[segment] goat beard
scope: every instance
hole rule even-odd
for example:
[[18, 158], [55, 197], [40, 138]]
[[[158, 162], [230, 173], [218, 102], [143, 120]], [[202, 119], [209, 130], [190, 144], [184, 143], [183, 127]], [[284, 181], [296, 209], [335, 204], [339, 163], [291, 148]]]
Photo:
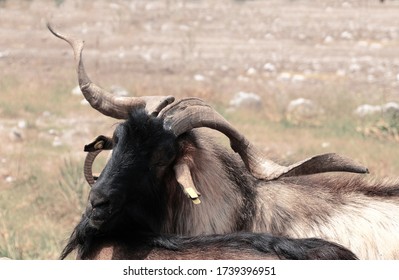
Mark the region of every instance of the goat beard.
[[73, 251], [77, 250], [77, 258], [79, 259], [84, 258], [85, 254], [90, 251], [96, 239], [105, 236], [106, 232], [97, 228], [93, 227], [90, 222], [90, 219], [83, 213], [82, 218], [78, 224], [74, 229], [71, 235], [68, 240], [67, 244], [64, 248], [60, 255], [60, 259], [64, 259]]
[[142, 231], [149, 232], [154, 232], [149, 228], [145, 227], [145, 229], [137, 225], [141, 224], [128, 219], [127, 220], [128, 215], [114, 215], [113, 219], [107, 221], [99, 228], [93, 227], [89, 219], [86, 214], [83, 214], [81, 219], [77, 226], [74, 229], [66, 245], [60, 255], [60, 259], [64, 259], [71, 253], [77, 249], [77, 259], [84, 259], [88, 253], [92, 250], [94, 245], [100, 240], [109, 237], [115, 237], [122, 238], [129, 237], [131, 233], [137, 233]]
[[105, 235], [105, 232], [92, 226], [91, 226], [89, 218], [83, 213], [82, 218], [78, 224], [74, 229], [71, 235], [68, 240], [67, 244], [62, 251], [60, 257], [61, 260], [65, 259], [69, 254], [76, 250], [77, 250], [77, 258], [79, 259], [84, 258], [85, 253], [90, 251], [96, 239], [100, 238]]
[[86, 215], [82, 215], [82, 219], [74, 229], [69, 239], [67, 244], [64, 248], [60, 256], [60, 259], [64, 259], [73, 251], [77, 249], [78, 251], [78, 257], [81, 257], [85, 252], [89, 250], [95, 237], [101, 235], [101, 232], [97, 229], [91, 226], [89, 220]]

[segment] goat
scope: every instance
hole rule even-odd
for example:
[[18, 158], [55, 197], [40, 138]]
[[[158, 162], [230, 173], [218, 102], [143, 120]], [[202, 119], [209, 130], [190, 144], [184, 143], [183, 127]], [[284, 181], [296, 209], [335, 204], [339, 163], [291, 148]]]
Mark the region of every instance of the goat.
[[187, 237], [176, 235], [168, 235], [143, 231], [140, 224], [125, 224], [119, 223], [115, 224], [107, 231], [99, 230], [91, 226], [88, 217], [84, 215], [75, 229], [68, 244], [60, 257], [65, 258], [72, 250], [78, 249], [78, 259], [131, 259], [162, 259], [167, 260], [188, 259], [192, 260], [199, 259], [289, 259], [296, 259], [305, 260], [309, 259], [342, 260], [353, 260], [358, 258], [351, 251], [339, 245], [316, 238], [298, 239], [283, 237], [277, 237], [266, 234], [241, 232], [222, 235], [214, 235]]
[[[82, 58], [83, 43], [68, 36], [57, 33], [48, 26], [54, 35], [68, 42], [74, 50], [80, 86], [85, 97], [94, 108], [106, 115], [121, 119], [129, 119], [117, 127], [112, 138], [101, 136], [85, 148], [89, 153], [85, 168], [86, 178], [92, 187], [86, 212], [90, 225], [99, 230], [106, 230], [122, 217], [129, 217], [128, 222], [135, 219], [150, 232], [194, 236], [202, 234], [225, 234], [238, 231], [261, 232], [294, 238], [318, 237], [346, 246], [362, 259], [399, 258], [399, 233], [399, 188], [395, 182], [370, 182], [363, 175], [329, 175], [320, 173], [335, 171], [358, 173], [368, 173], [367, 169], [350, 160], [334, 154], [319, 155], [288, 166], [281, 166], [263, 156], [261, 152], [208, 105], [198, 99], [190, 98], [175, 102], [173, 97], [147, 97], [118, 100], [91, 82], [84, 69]], [[91, 164], [95, 157], [103, 149], [112, 149], [112, 155], [97, 180], [91, 175]], [[200, 127], [206, 127], [218, 130], [228, 136], [232, 148], [237, 154], [231, 152], [208, 137]], [[185, 199], [185, 193], [195, 204]], [[74, 242], [71, 235], [70, 243]]]
[[[319, 239], [291, 239], [283, 237], [274, 237], [266, 234], [240, 233], [225, 235], [218, 235], [187, 237], [176, 235], [169, 236], [161, 234], [167, 211], [167, 206], [170, 202], [162, 182], [154, 182], [158, 177], [163, 178], [168, 171], [170, 163], [174, 158], [177, 149], [175, 136], [170, 133], [164, 133], [161, 128], [162, 121], [148, 115], [142, 107], [133, 110], [129, 120], [117, 127], [113, 140], [113, 155], [110, 159], [109, 167], [118, 166], [118, 172], [112, 168], [105, 168], [90, 192], [90, 200], [83, 218], [76, 228], [61, 256], [63, 259], [73, 250], [78, 248], [78, 258], [84, 259], [103, 258], [109, 257], [110, 249], [114, 258], [122, 259], [147, 258], [200, 258], [204, 259], [227, 258], [255, 259], [259, 258], [296, 259], [319, 259], [354, 258], [353, 254], [344, 248]], [[108, 181], [109, 177], [114, 177], [119, 187], [106, 195], [98, 193], [96, 185], [101, 185], [102, 180]], [[155, 158], [145, 156], [133, 155], [139, 150], [145, 152], [152, 149], [156, 149]], [[177, 182], [168, 185], [175, 187], [174, 192], [178, 192]], [[131, 181], [138, 182], [137, 187], [129, 186]], [[101, 137], [95, 141], [94, 146], [105, 139]], [[134, 136], [137, 142], [128, 142]], [[148, 127], [142, 124], [155, 122]], [[124, 172], [131, 169], [141, 172]], [[105, 183], [114, 185], [115, 181]], [[105, 148], [110, 142], [105, 142]], [[239, 249], [243, 252], [237, 255]], [[136, 159], [130, 161], [131, 156]]]

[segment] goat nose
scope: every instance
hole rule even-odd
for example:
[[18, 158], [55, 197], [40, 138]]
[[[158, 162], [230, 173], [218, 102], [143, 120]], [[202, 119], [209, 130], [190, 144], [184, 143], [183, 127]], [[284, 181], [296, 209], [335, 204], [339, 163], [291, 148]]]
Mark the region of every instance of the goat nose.
[[90, 204], [92, 209], [110, 204], [110, 200], [104, 195], [97, 192], [91, 192], [89, 198], [89, 202]]

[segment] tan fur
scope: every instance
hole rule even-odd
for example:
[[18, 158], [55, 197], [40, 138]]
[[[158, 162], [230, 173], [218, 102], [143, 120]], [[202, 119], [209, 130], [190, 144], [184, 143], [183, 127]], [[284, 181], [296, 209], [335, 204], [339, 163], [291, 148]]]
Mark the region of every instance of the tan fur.
[[[253, 226], [253, 232], [265, 232], [297, 238], [317, 237], [338, 243], [350, 249], [361, 259], [399, 259], [399, 197], [389, 197], [368, 196], [359, 191], [363, 183], [364, 189], [373, 189], [372, 185], [365, 180], [344, 175], [335, 179], [335, 191], [333, 185], [329, 191], [329, 186], [334, 180], [328, 180], [328, 186], [319, 187], [311, 186], [305, 187], [292, 184], [273, 182], [264, 184], [259, 191], [258, 203], [262, 206], [257, 210], [256, 221]], [[277, 212], [288, 214], [292, 217], [275, 217]], [[347, 178], [352, 183], [343, 184]], [[323, 182], [319, 177], [319, 185]]]
[[[168, 220], [173, 221], [165, 224], [164, 233], [183, 234], [193, 236], [202, 234], [223, 233], [235, 232], [235, 222], [230, 217], [235, 215], [237, 205], [242, 205], [241, 196], [233, 192], [228, 195], [222, 195], [221, 189], [229, 190], [232, 188], [228, 185], [230, 181], [226, 176], [225, 172], [219, 171], [221, 167], [219, 163], [214, 161], [214, 157], [208, 153], [196, 153], [195, 149], [185, 151], [191, 154], [189, 158], [194, 158], [200, 162], [206, 162], [206, 166], [200, 166], [192, 165], [190, 166], [194, 182], [202, 182], [201, 185], [196, 185], [197, 189], [201, 194], [201, 204], [195, 205], [187, 198], [176, 184], [174, 189], [169, 189], [170, 201], [168, 204], [174, 205], [173, 201], [179, 201], [175, 208], [168, 208]], [[215, 187], [215, 182], [219, 183]], [[191, 219], [186, 219], [188, 215]]]
[[[398, 181], [370, 179], [368, 175], [355, 175], [343, 173], [333, 173], [283, 178], [267, 182], [258, 181], [256, 200], [256, 211], [251, 226], [247, 231], [264, 232], [276, 235], [298, 238], [316, 237], [339, 243], [349, 248], [362, 259], [399, 259], [399, 197], [379, 194], [372, 196], [365, 193], [397, 188]], [[202, 150], [186, 145], [187, 149], [184, 153], [188, 159], [206, 164], [200, 165], [193, 163], [191, 167], [198, 190], [202, 195], [200, 205], [193, 205], [190, 200], [184, 196], [179, 188], [171, 191], [171, 200], [179, 201], [179, 205], [169, 209], [166, 226], [162, 232], [189, 235], [208, 234], [215, 233], [222, 234], [236, 231], [237, 226], [231, 217], [238, 215], [237, 211], [243, 203], [241, 195], [228, 185], [229, 181], [219, 162], [215, 162], [212, 149]]]

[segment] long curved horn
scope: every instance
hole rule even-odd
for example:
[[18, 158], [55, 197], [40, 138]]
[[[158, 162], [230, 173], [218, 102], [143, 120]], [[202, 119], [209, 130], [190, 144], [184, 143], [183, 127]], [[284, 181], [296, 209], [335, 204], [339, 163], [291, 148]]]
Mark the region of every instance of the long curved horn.
[[82, 53], [84, 45], [84, 41], [69, 35], [59, 33], [54, 30], [50, 23], [47, 23], [47, 27], [53, 35], [69, 43], [73, 49], [76, 66], [76, 70], [78, 75], [78, 80], [80, 88], [85, 98], [93, 108], [105, 115], [118, 119], [127, 119], [133, 106], [145, 106], [150, 113], [158, 112], [165, 106], [173, 102], [174, 98], [171, 96], [156, 96], [134, 97], [117, 97], [108, 92], [95, 84], [90, 80], [85, 70], [82, 58]]
[[348, 159], [335, 154], [329, 154], [321, 155], [309, 158], [289, 166], [282, 166], [268, 159], [252, 144], [215, 110], [200, 99], [194, 98], [187, 98], [168, 106], [161, 111], [158, 117], [164, 118], [164, 128], [170, 130], [177, 136], [194, 128], [206, 127], [220, 131], [230, 139], [230, 145], [232, 149], [240, 155], [248, 170], [256, 177], [260, 179], [269, 180], [277, 179], [282, 176], [294, 176], [327, 172], [339, 171], [359, 173], [368, 173], [367, 168], [359, 165]]
[[92, 169], [95, 158], [104, 150], [95, 150], [97, 151], [89, 152], [87, 153], [84, 164], [84, 175], [87, 182], [88, 182], [90, 186], [91, 188], [94, 184], [96, 180], [96, 179], [93, 175]]

